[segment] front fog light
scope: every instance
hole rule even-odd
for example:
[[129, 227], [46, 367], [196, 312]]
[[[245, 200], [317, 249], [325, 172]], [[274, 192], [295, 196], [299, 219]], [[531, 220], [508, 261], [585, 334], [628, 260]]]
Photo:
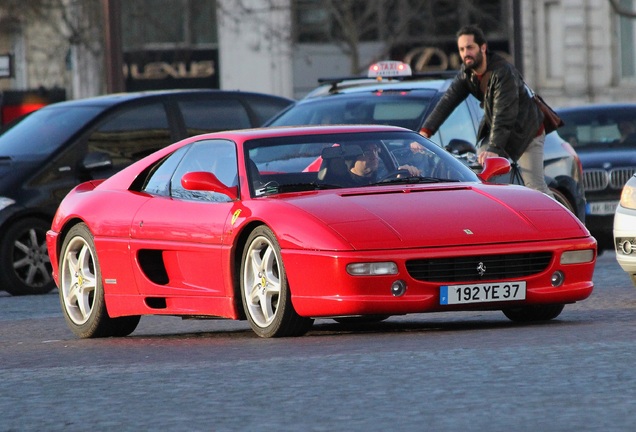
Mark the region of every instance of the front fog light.
[[402, 280], [396, 280], [391, 286], [391, 292], [393, 296], [398, 297], [404, 295], [407, 289], [407, 287], [406, 283]]
[[551, 277], [551, 283], [553, 287], [558, 287], [562, 285], [564, 281], [565, 277], [563, 273], [560, 271], [555, 271]]
[[562, 254], [560, 260], [560, 264], [565, 265], [570, 264], [574, 264], [587, 263], [593, 261], [594, 257], [594, 249], [587, 249], [585, 250], [567, 251]]
[[385, 275], [393, 275], [398, 273], [397, 263], [391, 262], [374, 262], [372, 263], [352, 263], [347, 265], [346, 269], [349, 274], [355, 276]]
[[621, 252], [626, 255], [629, 255], [636, 251], [636, 247], [634, 245], [636, 240], [632, 239], [618, 239], [617, 242], [619, 252]]

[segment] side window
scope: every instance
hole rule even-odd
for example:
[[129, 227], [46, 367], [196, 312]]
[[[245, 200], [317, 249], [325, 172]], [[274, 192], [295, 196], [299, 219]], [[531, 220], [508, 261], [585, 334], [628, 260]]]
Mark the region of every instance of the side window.
[[291, 102], [284, 99], [271, 98], [255, 96], [246, 96], [245, 100], [257, 117], [258, 124], [254, 126], [260, 126], [268, 120], [288, 106], [289, 106]]
[[433, 141], [444, 147], [453, 139], [461, 139], [469, 142], [472, 144], [476, 144], [476, 130], [466, 102], [462, 102], [441, 126], [437, 133], [432, 138]]
[[218, 140], [206, 140], [197, 142], [191, 146], [177, 167], [171, 180], [171, 195], [175, 198], [201, 201], [224, 202], [230, 201], [229, 197], [223, 194], [211, 192], [199, 191], [189, 191], [184, 189], [181, 184], [181, 179], [183, 175], [189, 172], [193, 172], [204, 171], [212, 173], [223, 183], [228, 186], [236, 186], [238, 183], [238, 173], [236, 151], [235, 145], [232, 141]]
[[142, 189], [145, 192], [155, 195], [170, 196], [170, 187], [172, 175], [183, 156], [190, 147], [186, 146], [179, 149], [158, 163], [152, 170]]
[[246, 108], [237, 100], [224, 98], [222, 99], [191, 100], [179, 101], [178, 105], [182, 113], [188, 136], [192, 136], [205, 133], [225, 130], [250, 128], [252, 126]]
[[117, 112], [100, 125], [87, 139], [88, 153], [96, 153], [108, 157], [112, 162], [112, 170], [116, 172], [159, 149], [172, 143], [167, 115], [161, 103], [133, 107]]
[[373, 112], [373, 118], [372, 123], [377, 124], [385, 124], [403, 127], [413, 130], [417, 129], [425, 110], [428, 106], [428, 100], [406, 100], [400, 101], [393, 101], [379, 102], [375, 104]]

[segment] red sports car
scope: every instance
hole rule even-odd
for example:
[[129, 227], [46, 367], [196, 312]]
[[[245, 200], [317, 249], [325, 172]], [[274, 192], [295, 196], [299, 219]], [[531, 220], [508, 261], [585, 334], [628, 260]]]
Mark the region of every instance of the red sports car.
[[70, 192], [60, 205], [46, 240], [64, 315], [71, 329], [79, 337], [126, 336], [134, 331], [142, 315], [157, 314], [191, 317], [247, 319], [255, 333], [262, 337], [295, 336], [307, 333], [316, 317], [370, 322], [410, 313], [469, 310], [501, 310], [512, 321], [536, 321], [557, 318], [565, 304], [587, 299], [593, 289], [592, 277], [596, 258], [596, 241], [574, 215], [546, 195], [520, 186], [485, 183], [490, 177], [510, 171], [508, 160], [492, 157], [479, 176], [446, 151], [412, 131], [390, 126], [325, 126], [244, 130], [201, 135], [180, 141], [137, 162], [106, 180], [83, 183]]

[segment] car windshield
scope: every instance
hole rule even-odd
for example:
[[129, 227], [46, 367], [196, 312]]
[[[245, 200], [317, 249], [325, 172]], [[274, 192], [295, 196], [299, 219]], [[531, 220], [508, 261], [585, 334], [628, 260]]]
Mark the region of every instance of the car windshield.
[[98, 107], [68, 107], [47, 107], [33, 112], [0, 135], [0, 156], [7, 156], [12, 157], [30, 155], [48, 155], [64, 144], [72, 136], [96, 116], [103, 109]]
[[378, 92], [350, 95], [340, 95], [301, 101], [272, 121], [269, 126], [311, 125], [330, 124], [381, 124], [399, 126], [414, 130], [418, 130], [428, 109], [432, 98], [424, 96], [415, 98], [404, 96], [409, 92]]
[[565, 110], [559, 113], [566, 124], [559, 129], [559, 134], [574, 147], [579, 150], [584, 148], [616, 146], [623, 146], [636, 147], [636, 120], [632, 111], [621, 109], [614, 109], [598, 110], [570, 111]]
[[362, 187], [392, 184], [440, 183], [466, 181], [473, 182], [478, 181], [477, 175], [449, 153], [416, 133], [399, 131], [395, 132], [351, 133], [309, 135], [252, 140], [246, 143], [246, 164], [253, 197], [288, 192], [350, 187]]

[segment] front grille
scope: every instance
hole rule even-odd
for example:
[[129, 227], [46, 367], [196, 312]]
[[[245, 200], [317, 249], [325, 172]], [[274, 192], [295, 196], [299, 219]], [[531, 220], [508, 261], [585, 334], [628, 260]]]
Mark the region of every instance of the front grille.
[[609, 177], [607, 171], [600, 169], [585, 169], [583, 175], [583, 184], [585, 192], [592, 191], [600, 191], [606, 189], [609, 183]]
[[624, 168], [618, 168], [610, 170], [610, 184], [613, 189], [617, 189], [622, 190], [623, 187], [636, 171], [636, 167], [628, 167]]
[[[529, 276], [544, 271], [550, 264], [553, 254], [549, 252], [539, 252], [537, 253], [486, 255], [451, 258], [418, 259], [406, 261], [406, 266], [410, 276], [419, 281], [432, 282], [463, 282], [483, 280], [505, 280]], [[482, 277], [479, 273], [478, 268], [486, 268]]]
[[636, 171], [636, 167], [623, 167], [609, 170], [597, 169], [585, 169], [583, 175], [583, 185], [586, 192], [600, 191], [605, 190], [608, 186], [612, 189], [617, 190], [621, 190], [625, 184], [632, 176]]

